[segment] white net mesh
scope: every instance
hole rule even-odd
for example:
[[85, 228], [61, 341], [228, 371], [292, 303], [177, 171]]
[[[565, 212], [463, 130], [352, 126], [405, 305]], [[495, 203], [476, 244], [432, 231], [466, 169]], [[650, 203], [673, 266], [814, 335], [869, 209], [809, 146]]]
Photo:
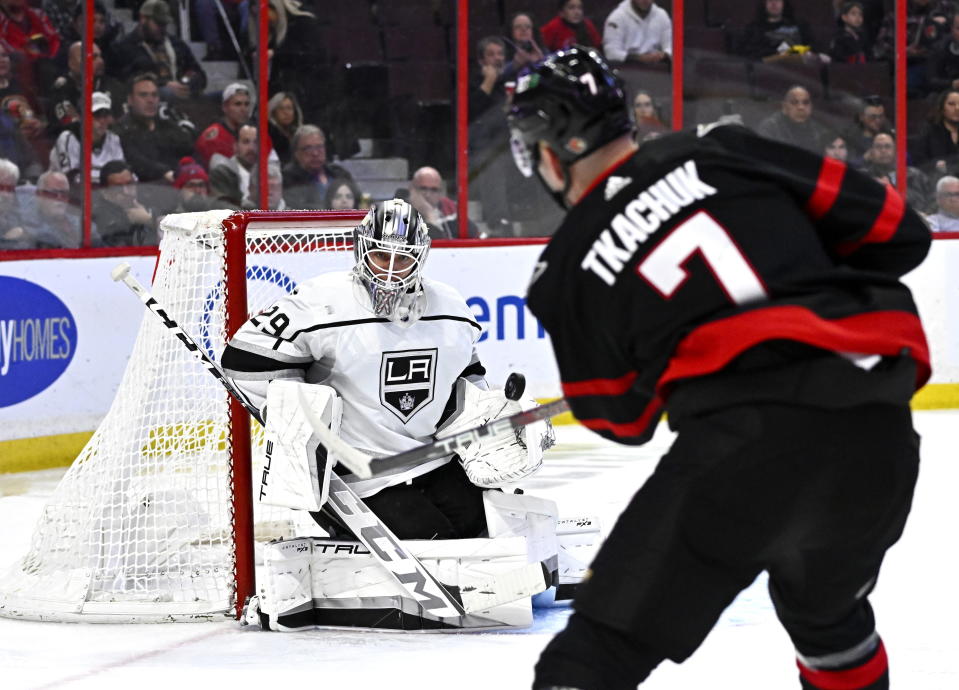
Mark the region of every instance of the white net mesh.
[[[231, 494], [232, 450], [227, 392], [154, 315], [146, 312], [122, 382], [106, 418], [65, 475], [37, 523], [29, 551], [0, 582], [0, 615], [45, 620], [159, 621], [231, 616], [235, 605], [234, 511]], [[224, 219], [230, 212], [171, 215], [164, 220], [160, 255], [151, 292], [167, 313], [217, 361], [225, 343], [225, 309], [229, 294], [225, 281]], [[338, 214], [234, 214], [230, 221], [246, 226], [248, 314], [262, 309], [306, 279], [324, 271], [350, 267], [354, 219]], [[316, 529], [308, 515], [286, 509], [254, 510], [255, 534], [263, 540]], [[254, 487], [259, 473], [256, 448], [260, 433], [254, 421]]]

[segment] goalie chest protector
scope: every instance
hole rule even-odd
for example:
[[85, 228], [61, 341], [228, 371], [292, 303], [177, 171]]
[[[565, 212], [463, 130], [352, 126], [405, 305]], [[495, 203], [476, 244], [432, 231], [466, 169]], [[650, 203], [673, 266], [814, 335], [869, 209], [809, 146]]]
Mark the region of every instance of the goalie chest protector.
[[[358, 302], [351, 274], [346, 272], [324, 274], [301, 284], [296, 293], [283, 298], [260, 316], [248, 321], [233, 339], [237, 354], [242, 354], [245, 344], [257, 353], [260, 362], [265, 351], [275, 358], [278, 377], [299, 376], [291, 361], [307, 368], [306, 381], [332, 386], [344, 400], [340, 435], [348, 444], [376, 455], [391, 455], [420, 445], [432, 438], [457, 378], [472, 366], [479, 367], [474, 345], [483, 332], [463, 298], [454, 288], [440, 282], [424, 280], [426, 307], [422, 317], [413, 323], [394, 322], [375, 316]], [[422, 467], [418, 474], [445, 461]], [[232, 371], [241, 384], [243, 373]], [[278, 332], [273, 324], [284, 324]]]

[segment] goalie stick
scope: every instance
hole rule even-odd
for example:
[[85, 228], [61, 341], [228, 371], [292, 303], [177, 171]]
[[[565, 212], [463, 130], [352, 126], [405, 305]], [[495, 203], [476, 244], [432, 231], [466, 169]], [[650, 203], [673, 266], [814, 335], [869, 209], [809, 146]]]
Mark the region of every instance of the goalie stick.
[[[328, 505], [340, 520], [391, 574], [412, 599], [430, 616], [445, 619], [456, 619], [459, 627], [479, 627], [474, 620], [471, 626], [471, 613], [539, 593], [548, 587], [549, 577], [544, 566], [538, 572], [528, 566], [507, 573], [461, 595], [462, 604], [403, 546], [401, 542], [338, 475], [331, 473]], [[122, 263], [111, 270], [113, 281], [123, 282], [140, 300], [181, 342], [246, 410], [260, 424], [265, 425], [261, 412], [224, 372], [167, 313], [153, 296], [130, 274], [130, 264]], [[317, 418], [308, 404], [305, 408], [312, 425]], [[328, 433], [324, 437], [336, 437], [321, 423]], [[327, 446], [329, 452], [337, 453], [333, 447]]]
[[486, 424], [454, 434], [392, 456], [376, 457], [368, 455], [348, 445], [335, 435], [313, 414], [308, 411], [307, 418], [324, 445], [336, 454], [346, 467], [359, 477], [365, 479], [399, 469], [413, 466], [448, 455], [466, 447], [471, 443], [490, 437], [511, 432], [518, 428], [553, 417], [569, 410], [568, 402], [561, 398], [550, 403], [491, 421]]

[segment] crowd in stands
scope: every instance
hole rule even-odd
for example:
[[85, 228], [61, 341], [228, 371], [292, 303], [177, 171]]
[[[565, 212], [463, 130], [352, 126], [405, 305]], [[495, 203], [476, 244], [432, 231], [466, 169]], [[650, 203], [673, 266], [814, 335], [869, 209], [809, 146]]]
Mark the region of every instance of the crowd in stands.
[[[180, 34], [175, 4], [166, 0], [94, 0], [93, 101], [88, 115], [82, 103], [84, 4], [78, 0], [0, 0], [0, 250], [82, 246], [80, 203], [87, 170], [93, 187], [91, 242], [94, 247], [156, 244], [161, 217], [172, 212], [259, 208], [260, 134], [255, 116], [258, 94], [248, 78], [256, 57], [256, 3], [223, 2], [224, 17], [213, 0], [192, 0], [193, 37], [206, 45], [202, 56]], [[892, 0], [749, 0], [686, 0], [686, 125], [726, 118], [747, 125], [762, 134], [843, 160], [896, 185], [896, 136], [908, 141], [908, 197], [941, 230], [959, 226], [959, 88], [959, 0], [908, 0], [906, 26], [910, 131], [895, 133], [889, 117], [895, 29]], [[369, 193], [346, 160], [357, 156], [404, 157], [413, 174], [393, 192], [421, 210], [435, 238], [458, 237], [459, 226], [452, 184], [455, 28], [448, 2], [436, 0], [358, 0], [328, 4], [315, 0], [270, 0], [267, 200], [270, 209], [362, 209], [389, 192]], [[546, 235], [554, 228], [561, 212], [536, 182], [520, 176], [511, 160], [505, 114], [520, 71], [549, 52], [578, 44], [596, 48], [623, 73], [640, 142], [671, 130], [672, 2], [665, 0], [478, 0], [470, 4], [472, 52], [469, 91], [469, 197], [477, 202], [467, 222], [471, 236]], [[236, 60], [237, 81], [213, 89], [203, 61]], [[92, 120], [92, 156], [83, 162], [83, 118]], [[115, 7], [132, 10], [134, 19], [125, 23], [114, 16]], [[338, 12], [351, 28], [346, 35], [329, 13]], [[425, 75], [439, 63], [439, 86]], [[446, 129], [424, 118], [436, 110]], [[445, 150], [430, 140], [449, 138]]]

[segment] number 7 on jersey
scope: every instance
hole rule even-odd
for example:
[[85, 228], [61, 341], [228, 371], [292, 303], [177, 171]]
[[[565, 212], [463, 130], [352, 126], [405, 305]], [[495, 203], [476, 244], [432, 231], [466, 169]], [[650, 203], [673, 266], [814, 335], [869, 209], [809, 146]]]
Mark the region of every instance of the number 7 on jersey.
[[674, 229], [647, 255], [637, 268], [637, 273], [647, 280], [665, 299], [669, 299], [690, 276], [683, 265], [698, 251], [731, 302], [740, 305], [766, 298], [768, 294], [761, 280], [724, 227], [704, 211], [699, 211]]

